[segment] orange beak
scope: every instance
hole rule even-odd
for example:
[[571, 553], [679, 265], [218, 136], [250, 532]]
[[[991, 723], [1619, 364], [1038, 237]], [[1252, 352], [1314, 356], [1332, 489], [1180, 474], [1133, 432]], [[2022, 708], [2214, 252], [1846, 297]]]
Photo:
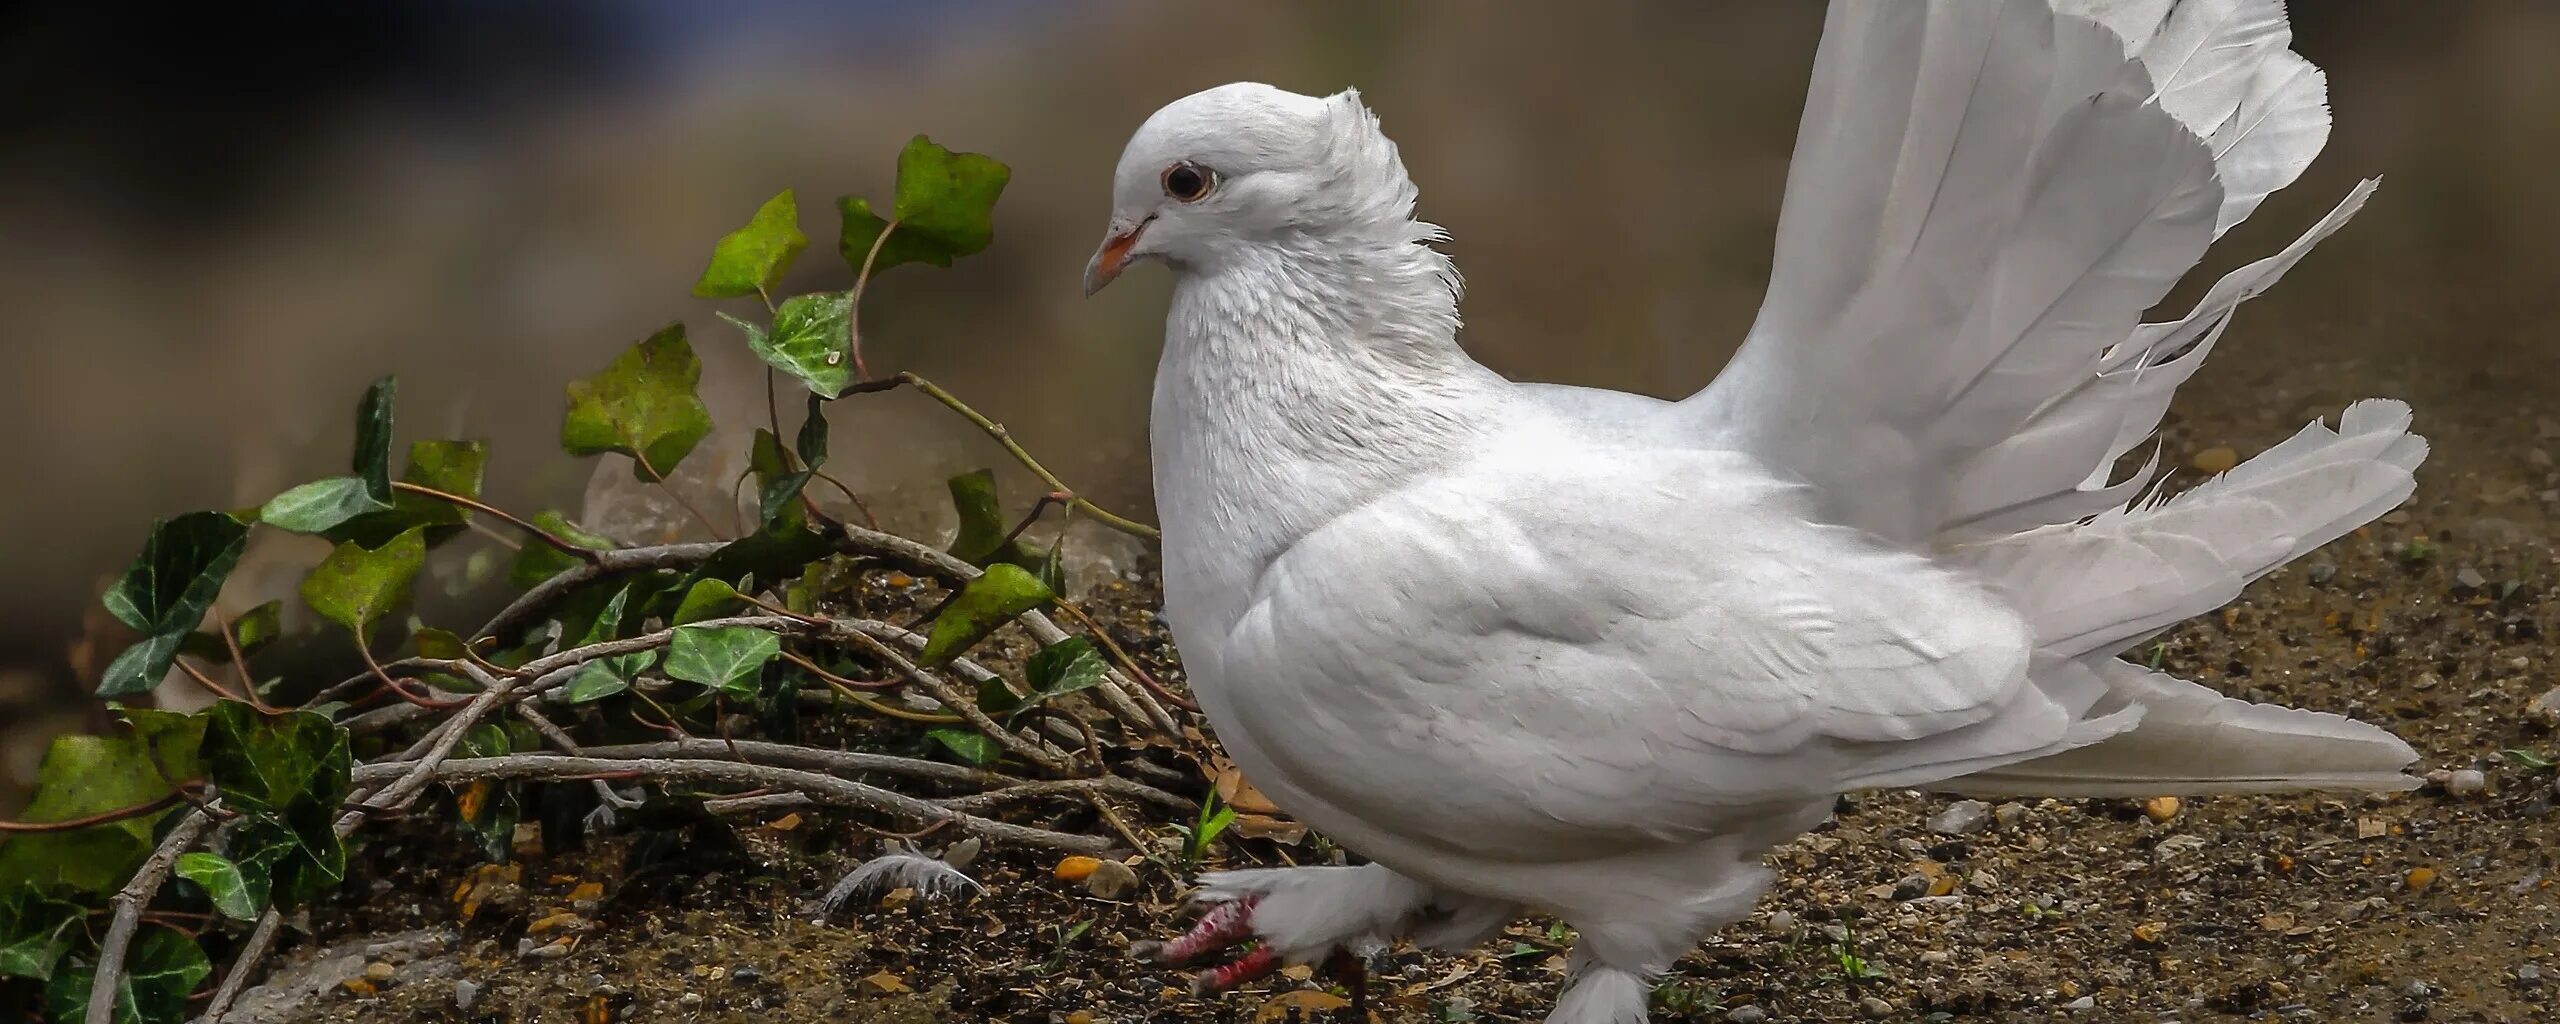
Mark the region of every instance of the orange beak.
[[1117, 225], [1089, 262], [1084, 275], [1084, 295], [1090, 297], [1115, 280], [1125, 269], [1131, 257], [1131, 253], [1148, 221], [1143, 221], [1124, 228]]

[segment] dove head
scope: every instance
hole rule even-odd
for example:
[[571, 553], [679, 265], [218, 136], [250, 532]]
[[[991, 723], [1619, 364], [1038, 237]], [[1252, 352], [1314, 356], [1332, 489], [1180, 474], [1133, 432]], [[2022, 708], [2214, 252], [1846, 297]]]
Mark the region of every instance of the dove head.
[[1125, 148], [1115, 173], [1112, 213], [1103, 244], [1085, 270], [1086, 294], [1100, 290], [1134, 261], [1160, 259], [1184, 273], [1213, 270], [1240, 257], [1280, 250], [1387, 244], [1410, 247], [1440, 239], [1439, 228], [1412, 220], [1416, 193], [1395, 148], [1353, 90], [1315, 98], [1256, 83], [1235, 83], [1196, 93], [1161, 108], [1138, 129]]

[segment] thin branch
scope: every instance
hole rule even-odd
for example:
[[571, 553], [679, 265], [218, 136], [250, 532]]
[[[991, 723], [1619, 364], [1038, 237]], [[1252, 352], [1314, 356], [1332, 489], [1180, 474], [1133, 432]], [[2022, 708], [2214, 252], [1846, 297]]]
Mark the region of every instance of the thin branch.
[[1106, 630], [1073, 602], [1061, 598], [1055, 603], [1060, 610], [1086, 628], [1088, 632], [1123, 669], [1160, 699], [1192, 712], [1198, 713], [1200, 709], [1195, 702], [1168, 689], [1136, 662], [1135, 658], [1119, 646]]
[[244, 940], [239, 953], [199, 1020], [203, 1024], [219, 1024], [246, 986], [252, 969], [272, 945], [281, 924], [281, 913], [271, 908], [260, 917], [249, 936]]
[[831, 686], [859, 690], [888, 690], [904, 685], [901, 680], [856, 680], [833, 673], [805, 656], [785, 649], [781, 657]]
[[976, 812], [1034, 798], [1060, 796], [1084, 797], [1096, 795], [1117, 796], [1152, 803], [1187, 815], [1196, 813], [1198, 804], [1145, 784], [1113, 776], [1023, 782], [976, 794], [934, 801], [942, 806], [956, 810]]
[[[839, 523], [833, 540], [841, 551], [885, 559], [914, 572], [960, 585], [977, 576], [982, 570], [940, 550], [894, 534]], [[1134, 683], [1118, 669], [1106, 667], [1106, 686], [1098, 687], [1105, 705], [1130, 728], [1155, 731], [1168, 736], [1180, 736], [1180, 726], [1152, 693]], [[1043, 647], [1065, 641], [1067, 634], [1043, 613], [1032, 611], [1017, 619]]]
[[869, 376], [862, 353], [859, 315], [863, 296], [873, 275], [876, 262], [888, 239], [900, 225], [899, 220], [891, 219], [885, 223], [867, 253], [857, 274], [857, 279], [848, 299], [848, 350], [854, 365], [856, 381], [866, 380]]
[[174, 666], [203, 688], [219, 697], [235, 701], [241, 701], [242, 697], [227, 687], [215, 680], [181, 656], [173, 661]]
[[1073, 769], [1064, 756], [1056, 756], [1013, 733], [978, 708], [974, 700], [964, 700], [939, 676], [920, 667], [863, 629], [839, 623], [834, 635], [849, 637], [868, 647], [894, 671], [974, 726], [1009, 751], [1051, 772], [1065, 773]]
[[148, 802], [76, 818], [53, 822], [29, 822], [10, 820], [0, 820], [0, 833], [56, 833], [76, 830], [155, 814], [183, 802], [183, 795], [175, 791]]
[[887, 717], [925, 724], [964, 724], [967, 720], [958, 715], [929, 713], [908, 710], [883, 703], [863, 692], [838, 685], [832, 681], [824, 680], [841, 696], [859, 706]]
[[[1109, 848], [1110, 840], [991, 820], [918, 798], [816, 772], [723, 760], [659, 759], [616, 759], [524, 753], [496, 757], [448, 759], [419, 776], [445, 782], [530, 779], [566, 781], [620, 773], [652, 780], [800, 791], [821, 803], [931, 823], [945, 821], [967, 833], [992, 841], [1061, 852], [1094, 853]], [[358, 781], [373, 781], [419, 770], [411, 765], [365, 765], [354, 769]]]
[[[754, 740], [738, 740], [737, 746], [759, 764], [813, 771], [860, 774], [871, 773], [897, 775], [957, 785], [981, 787], [1008, 784], [1017, 781], [1003, 775], [971, 767], [861, 751], [846, 751]], [[708, 738], [653, 743], [587, 746], [585, 756], [622, 759], [690, 759], [723, 756], [727, 745]], [[1185, 814], [1197, 808], [1193, 802], [1183, 802]]]
[[112, 897], [114, 915], [108, 931], [100, 944], [84, 1024], [111, 1024], [117, 1004], [116, 989], [124, 973], [127, 950], [137, 929], [143, 908], [156, 894], [169, 875], [177, 858], [206, 834], [216, 823], [211, 816], [190, 811], [136, 870], [134, 876]]
[[248, 702], [261, 713], [272, 714], [278, 710], [267, 704], [257, 690], [257, 684], [246, 663], [246, 656], [235, 634], [232, 621], [217, 608], [210, 611], [214, 619]]
[[555, 575], [522, 594], [479, 629], [474, 640], [505, 635], [536, 619], [541, 613], [579, 587], [606, 575], [627, 571], [688, 567], [709, 559], [724, 546], [724, 542], [694, 542], [593, 552], [597, 557], [589, 564], [575, 567]]
[[596, 561], [597, 551], [576, 544], [528, 521], [472, 498], [405, 481], [393, 481], [392, 488], [396, 491], [403, 491], [442, 501], [485, 514], [509, 523], [561, 552], [592, 564]]
[[913, 373], [900, 373], [898, 378], [964, 417], [1002, 445], [1016, 460], [1042, 480], [1054, 492], [1065, 495], [1070, 503], [1114, 530], [1151, 540], [1161, 540], [1161, 533], [1157, 528], [1113, 513], [1081, 497], [1075, 496], [1076, 492], [1041, 464], [1011, 436], [1007, 428], [971, 407], [944, 389]]

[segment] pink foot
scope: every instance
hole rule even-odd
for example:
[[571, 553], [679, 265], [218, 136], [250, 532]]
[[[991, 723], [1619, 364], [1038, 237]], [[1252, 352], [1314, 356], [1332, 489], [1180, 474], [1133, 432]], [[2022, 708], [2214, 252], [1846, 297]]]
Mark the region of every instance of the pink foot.
[[1233, 988], [1268, 976], [1276, 972], [1283, 964], [1278, 954], [1268, 947], [1260, 947], [1231, 962], [1205, 970], [1196, 975], [1191, 986], [1194, 994], [1203, 996]]
[[1252, 937], [1251, 915], [1259, 897], [1247, 897], [1211, 906], [1189, 932], [1171, 942], [1145, 941], [1132, 943], [1130, 950], [1133, 956], [1166, 964], [1182, 964], [1231, 947]]

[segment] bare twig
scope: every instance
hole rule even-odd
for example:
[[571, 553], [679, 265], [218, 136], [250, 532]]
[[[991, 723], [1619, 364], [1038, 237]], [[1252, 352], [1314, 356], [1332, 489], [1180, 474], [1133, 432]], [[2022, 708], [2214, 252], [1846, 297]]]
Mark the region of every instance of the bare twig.
[[[871, 773], [903, 776], [958, 785], [984, 787], [1014, 782], [1006, 776], [971, 767], [861, 751], [845, 751], [761, 741], [739, 740], [738, 747], [760, 764], [816, 771], [862, 774]], [[708, 738], [654, 743], [588, 746], [586, 756], [621, 759], [686, 758], [719, 757], [726, 753], [726, 745]], [[1182, 806], [1187, 814], [1195, 806], [1187, 801]]]
[[960, 415], [996, 441], [1017, 461], [1070, 504], [1115, 530], [1150, 540], [1161, 540], [1161, 533], [1157, 528], [1111, 512], [1080, 496], [1044, 466], [1013, 438], [1005, 426], [973, 408], [946, 390], [911, 372], [902, 372], [891, 378], [857, 387], [848, 393], [886, 390], [901, 385], [912, 387]]
[[0, 819], [0, 833], [48, 833], [73, 831], [99, 825], [146, 816], [176, 806], [184, 799], [180, 793], [174, 792], [144, 803], [77, 818], [54, 822], [28, 822]]
[[[982, 571], [965, 561], [934, 548], [897, 535], [839, 523], [835, 541], [844, 552], [881, 558], [921, 575], [936, 577], [957, 584], [975, 578]], [[1133, 683], [1116, 668], [1106, 668], [1106, 685], [1100, 688], [1105, 706], [1131, 728], [1156, 731], [1169, 736], [1180, 736], [1180, 726], [1151, 693]], [[1063, 641], [1068, 635], [1043, 613], [1032, 611], [1017, 619], [1043, 647]]]
[[250, 934], [243, 942], [238, 955], [198, 1021], [202, 1024], [219, 1024], [246, 986], [253, 967], [272, 945], [281, 924], [281, 913], [271, 908], [260, 917]]
[[413, 765], [363, 765], [354, 770], [359, 781], [417, 777], [446, 782], [533, 779], [561, 781], [613, 775], [702, 784], [719, 784], [801, 791], [821, 803], [928, 822], [947, 821], [963, 831], [992, 841], [1061, 852], [1093, 853], [1108, 848], [1110, 840], [991, 820], [929, 801], [823, 774], [774, 766], [713, 759], [616, 759], [551, 755], [513, 754], [498, 757], [449, 759], [422, 773]]
[[685, 543], [594, 552], [597, 557], [589, 564], [570, 569], [547, 579], [518, 597], [480, 629], [474, 639], [505, 635], [533, 621], [538, 615], [579, 587], [611, 573], [683, 567], [700, 563], [718, 552], [725, 544], [714, 541]]
[[1028, 799], [1056, 796], [1083, 797], [1098, 795], [1116, 796], [1148, 802], [1185, 814], [1196, 813], [1197, 803], [1132, 780], [1111, 776], [1102, 777], [1022, 782], [981, 793], [934, 801], [949, 809], [976, 812]]
[[154, 897], [171, 872], [177, 858], [204, 836], [216, 822], [212, 816], [189, 811], [185, 819], [175, 826], [112, 899], [114, 910], [110, 927], [100, 944], [84, 1024], [111, 1024], [117, 1004], [116, 988], [124, 973], [127, 949], [136, 931], [143, 907]]
[[393, 481], [393, 490], [416, 494], [482, 513], [509, 523], [557, 550], [591, 564], [595, 563], [599, 552], [576, 544], [528, 521], [472, 498], [405, 481]]
[[895, 672], [960, 716], [1009, 751], [1051, 772], [1063, 774], [1072, 770], [1072, 764], [1063, 756], [1023, 739], [992, 719], [971, 700], [964, 700], [939, 676], [922, 668], [863, 629], [839, 623], [834, 635], [852, 638], [867, 646]]
[[266, 703], [257, 691], [257, 684], [246, 664], [246, 657], [235, 633], [232, 621], [217, 608], [209, 610], [223, 640], [232, 666], [236, 672], [247, 701], [256, 709], [263, 713], [275, 713], [276, 709]]

